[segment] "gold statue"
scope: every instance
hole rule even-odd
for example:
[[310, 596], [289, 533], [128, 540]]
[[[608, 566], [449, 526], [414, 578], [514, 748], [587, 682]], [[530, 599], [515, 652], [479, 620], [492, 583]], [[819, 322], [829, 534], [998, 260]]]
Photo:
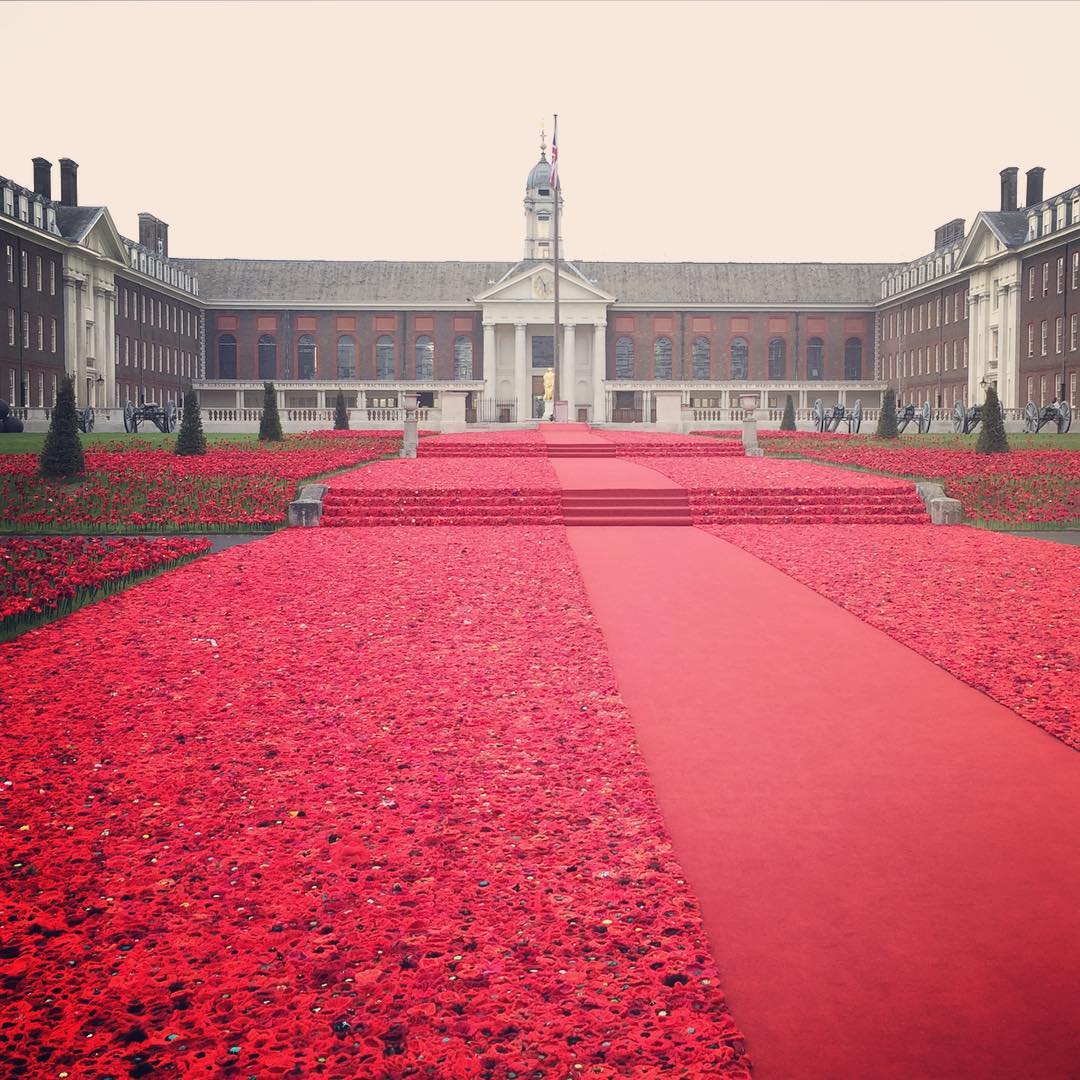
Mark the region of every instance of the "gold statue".
[[544, 401], [552, 401], [554, 396], [555, 373], [553, 369], [547, 369], [543, 375]]

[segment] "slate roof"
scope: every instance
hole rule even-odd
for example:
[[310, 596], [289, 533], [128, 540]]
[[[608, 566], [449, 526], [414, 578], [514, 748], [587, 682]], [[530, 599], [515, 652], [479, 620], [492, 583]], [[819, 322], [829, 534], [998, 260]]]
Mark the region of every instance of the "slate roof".
[[97, 220], [104, 211], [105, 207], [56, 205], [57, 224], [63, 237], [79, 244], [86, 237]]
[[[519, 262], [421, 262], [207, 259], [172, 259], [199, 276], [201, 297], [207, 302], [264, 301], [269, 304], [382, 305], [421, 306], [425, 304], [464, 303], [526, 264]], [[872, 305], [879, 299], [881, 275], [895, 268], [893, 263], [726, 263], [576, 262], [572, 269], [626, 306], [636, 304], [754, 304], [810, 306], [836, 304]]]
[[982, 215], [999, 235], [1008, 248], [1018, 247], [1028, 240], [1028, 208], [1013, 211], [985, 211]]

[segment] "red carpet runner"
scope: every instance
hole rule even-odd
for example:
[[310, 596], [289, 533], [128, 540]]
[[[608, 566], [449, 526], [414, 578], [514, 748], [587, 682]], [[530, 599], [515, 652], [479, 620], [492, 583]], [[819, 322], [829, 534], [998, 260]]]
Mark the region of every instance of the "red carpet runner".
[[569, 532], [675, 846], [702, 907], [734, 1015], [746, 1033], [758, 1080], [1012, 1080], [1022, 1077], [1056, 1080], [1080, 1076], [1080, 940], [1076, 915], [1080, 886], [1080, 755], [773, 568], [697, 529], [578, 529]]

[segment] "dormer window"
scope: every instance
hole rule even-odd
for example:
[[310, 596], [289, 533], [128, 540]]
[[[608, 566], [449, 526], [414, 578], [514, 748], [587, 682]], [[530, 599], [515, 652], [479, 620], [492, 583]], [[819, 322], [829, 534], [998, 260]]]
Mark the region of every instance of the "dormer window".
[[3, 212], [9, 216], [14, 216], [14, 194], [11, 188], [5, 187], [3, 191]]
[[19, 212], [18, 216], [20, 221], [29, 222], [29, 206], [28, 201], [25, 195], [19, 195]]
[[43, 228], [44, 222], [43, 208], [40, 202], [35, 201], [33, 208], [33, 224], [38, 228]]
[[1037, 215], [1031, 214], [1028, 219], [1028, 239], [1030, 240], [1035, 238], [1038, 236], [1039, 224]]
[[1052, 231], [1053, 227], [1052, 214], [1052, 209], [1048, 206], [1043, 210], [1042, 219], [1042, 234], [1045, 235]]
[[56, 215], [55, 210], [51, 206], [47, 211], [47, 230], [53, 233], [58, 233], [56, 221]]

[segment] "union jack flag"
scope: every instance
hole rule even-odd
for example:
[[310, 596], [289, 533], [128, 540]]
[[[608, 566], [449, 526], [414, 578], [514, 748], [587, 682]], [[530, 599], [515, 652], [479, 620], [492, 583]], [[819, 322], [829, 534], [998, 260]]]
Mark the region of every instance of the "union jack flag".
[[557, 135], [557, 115], [554, 122], [551, 152], [551, 185], [553, 189], [558, 189], [558, 158]]

